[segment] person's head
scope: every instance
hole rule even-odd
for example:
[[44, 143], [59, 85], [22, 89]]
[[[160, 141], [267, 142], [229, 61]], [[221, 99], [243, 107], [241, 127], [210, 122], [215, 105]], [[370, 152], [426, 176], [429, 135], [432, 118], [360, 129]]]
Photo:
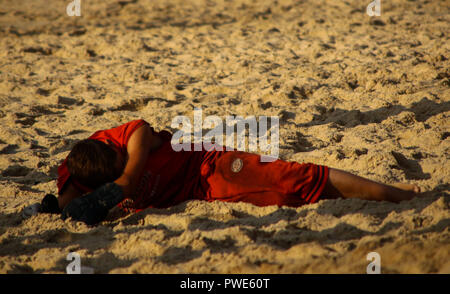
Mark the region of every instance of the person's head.
[[81, 184], [92, 189], [95, 189], [109, 182], [116, 180], [121, 174], [124, 167], [123, 158], [118, 150], [112, 146], [100, 141], [91, 139], [85, 139], [75, 144], [67, 158], [67, 165], [70, 175]]

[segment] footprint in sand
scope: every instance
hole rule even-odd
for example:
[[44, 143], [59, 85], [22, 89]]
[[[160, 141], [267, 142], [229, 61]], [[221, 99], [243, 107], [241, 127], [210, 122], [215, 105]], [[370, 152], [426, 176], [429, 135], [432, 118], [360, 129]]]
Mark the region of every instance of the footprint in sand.
[[23, 177], [29, 174], [33, 170], [24, 166], [17, 165], [14, 165], [10, 166], [1, 172], [1, 175], [5, 177]]

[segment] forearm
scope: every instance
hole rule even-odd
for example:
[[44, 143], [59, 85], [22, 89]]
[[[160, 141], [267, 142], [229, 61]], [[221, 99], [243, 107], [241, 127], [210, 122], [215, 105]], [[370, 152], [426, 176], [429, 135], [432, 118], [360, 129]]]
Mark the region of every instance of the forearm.
[[62, 210], [63, 209], [74, 199], [79, 197], [83, 194], [79, 191], [69, 182], [63, 191], [58, 197], [57, 199], [59, 208]]
[[143, 170], [144, 170], [150, 151], [161, 144], [160, 139], [156, 136], [152, 136], [151, 130], [148, 126], [144, 126], [136, 130], [130, 140], [127, 148], [128, 156], [128, 160], [121, 176], [115, 181], [123, 190], [125, 197], [134, 199], [135, 194], [139, 179]]
[[125, 197], [128, 198], [134, 199], [135, 194], [139, 179], [141, 173], [146, 163], [148, 156], [148, 151], [143, 150], [139, 150], [139, 154], [133, 154], [130, 158], [121, 176], [117, 180], [113, 181], [122, 188]]
[[115, 183], [122, 188], [123, 194], [125, 198], [130, 198], [134, 199], [137, 184], [136, 182], [136, 178], [132, 178], [127, 174], [121, 174], [123, 175], [113, 182]]

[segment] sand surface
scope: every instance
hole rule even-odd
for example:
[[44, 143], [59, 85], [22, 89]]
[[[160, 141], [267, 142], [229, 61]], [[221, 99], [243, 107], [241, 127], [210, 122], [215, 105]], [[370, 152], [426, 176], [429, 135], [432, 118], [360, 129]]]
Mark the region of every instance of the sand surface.
[[[68, 0], [48, 1], [3, 0], [0, 5], [0, 273], [65, 273], [67, 264], [66, 257], [69, 252], [79, 252], [82, 265], [94, 268], [96, 273], [366, 273], [368, 252], [380, 253], [382, 273], [450, 273], [449, 195], [450, 191], [450, 41], [450, 1], [382, 1], [382, 16], [369, 18], [365, 10], [370, 1], [244, 1], [187, 1], [183, 0], [81, 1], [82, 17], [66, 16]], [[250, 204], [192, 201], [167, 209], [149, 209], [135, 215], [121, 216], [112, 212], [107, 221], [94, 228], [44, 213], [24, 220], [21, 215], [23, 207], [41, 200], [46, 193], [56, 193], [57, 168], [75, 142], [100, 129], [110, 128], [137, 118], [145, 118], [156, 130], [171, 129], [172, 119], [177, 115], [192, 116], [194, 107], [203, 108], [203, 115], [280, 116], [280, 159], [323, 164], [387, 183], [415, 182], [426, 192], [422, 197], [398, 204], [357, 200], [326, 200], [299, 208], [257, 207]]]

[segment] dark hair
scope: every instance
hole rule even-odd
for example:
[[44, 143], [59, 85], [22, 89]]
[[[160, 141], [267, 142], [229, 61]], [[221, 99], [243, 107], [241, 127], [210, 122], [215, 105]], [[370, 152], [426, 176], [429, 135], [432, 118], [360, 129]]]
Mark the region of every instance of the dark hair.
[[71, 177], [81, 184], [90, 188], [95, 189], [109, 182], [112, 182], [120, 176], [121, 171], [119, 171], [116, 165], [117, 155], [114, 149], [105, 143], [97, 140], [89, 139], [85, 139], [75, 144], [67, 158], [67, 166]]

